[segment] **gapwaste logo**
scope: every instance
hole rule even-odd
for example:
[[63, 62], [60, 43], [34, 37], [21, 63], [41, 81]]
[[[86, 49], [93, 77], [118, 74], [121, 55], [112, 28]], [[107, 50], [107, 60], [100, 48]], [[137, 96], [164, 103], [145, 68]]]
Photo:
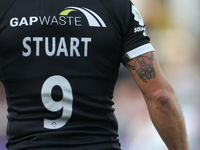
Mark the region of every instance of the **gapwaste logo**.
[[[82, 22], [85, 18], [87, 20], [89, 27], [103, 27], [103, 28], [107, 27], [105, 23], [101, 17], [96, 13], [90, 9], [83, 7], [83, 8], [72, 6], [68, 7], [67, 7], [57, 15], [51, 16], [40, 16], [18, 17], [14, 17], [10, 19], [10, 26], [12, 27], [31, 26], [35, 25], [36, 24], [40, 24], [41, 26], [46, 25], [50, 26], [54, 25], [63, 26], [83, 26]], [[75, 14], [74, 14], [71, 12], [79, 12]], [[81, 12], [83, 15], [80, 15]], [[84, 17], [82, 16], [84, 15]], [[85, 24], [84, 25], [85, 27]]]
[[98, 15], [93, 11], [89, 9], [82, 7], [84, 8], [74, 7], [66, 7], [68, 8], [64, 8], [66, 9], [59, 14], [62, 16], [68, 16], [70, 12], [75, 11], [81, 11], [79, 12], [83, 13], [86, 18], [88, 22], [89, 26], [96, 27], [106, 27], [106, 25], [99, 15]]

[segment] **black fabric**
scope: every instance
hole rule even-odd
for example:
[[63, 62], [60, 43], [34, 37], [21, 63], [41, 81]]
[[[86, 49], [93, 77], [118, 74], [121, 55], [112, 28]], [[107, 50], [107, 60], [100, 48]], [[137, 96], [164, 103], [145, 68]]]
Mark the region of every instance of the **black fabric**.
[[8, 124], [7, 131], [8, 141], [7, 146], [9, 150], [28, 149], [32, 148], [38, 150], [43, 148], [61, 150], [64, 148], [75, 150], [113, 148], [120, 149], [118, 137], [118, 125], [114, 114], [113, 101], [112, 102], [114, 88], [118, 75], [119, 66], [121, 62], [127, 61], [124, 57], [127, 52], [144, 44], [149, 43], [149, 38], [140, 32], [134, 33], [131, 29], [138, 26], [131, 11], [132, 3], [128, 0], [75, 0], [71, 1], [61, 0], [18, 0], [7, 6], [7, 0], [1, 0], [0, 10], [4, 8], [1, 18], [0, 31], [0, 76], [6, 90], [8, 105]]
[[1, 23], [4, 17], [7, 12], [8, 10], [9, 12], [9, 10], [12, 5], [16, 0], [11, 0], [7, 1], [3, 0], [0, 0], [0, 5], [1, 3], [0, 10], [0, 26], [1, 24]]

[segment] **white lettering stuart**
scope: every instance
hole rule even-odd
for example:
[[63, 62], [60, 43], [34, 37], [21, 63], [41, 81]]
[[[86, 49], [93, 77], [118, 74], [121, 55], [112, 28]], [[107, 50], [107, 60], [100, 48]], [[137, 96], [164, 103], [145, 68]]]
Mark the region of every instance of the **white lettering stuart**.
[[[24, 48], [22, 51], [22, 56], [27, 57], [31, 55], [40, 56], [41, 56], [41, 52], [42, 50], [45, 52], [46, 56], [52, 57], [53, 56], [77, 57], [88, 57], [89, 43], [92, 42], [92, 38], [90, 37], [83, 37], [80, 39], [76, 37], [73, 37], [69, 38], [69, 42], [68, 40], [67, 42], [65, 37], [61, 37], [58, 39], [55, 38], [57, 37], [31, 37], [25, 37], [22, 42]], [[66, 44], [69, 43], [68, 45]], [[41, 48], [44, 47], [43, 49]]]
[[71, 36], [70, 47], [70, 56], [72, 56], [73, 58], [74, 54], [73, 52], [75, 52], [78, 57], [80, 57], [80, 54], [78, 50], [79, 43], [80, 43], [78, 38], [72, 37]]
[[45, 51], [48, 57], [49, 56], [53, 56], [55, 54], [56, 50], [56, 40], [55, 42], [56, 38], [54, 37], [52, 37], [52, 48], [50, 52], [49, 47], [49, 38], [47, 37], [45, 37]]
[[61, 53], [64, 53], [64, 56], [68, 56], [67, 46], [66, 45], [65, 38], [63, 37], [61, 37], [60, 40], [57, 52], [56, 56], [60, 56]]
[[24, 41], [22, 42], [24, 47], [26, 50], [27, 51], [22, 51], [22, 55], [25, 57], [26, 57], [30, 56], [31, 52], [31, 48], [27, 43], [27, 42], [31, 42], [31, 38], [30, 37], [26, 37], [22, 40]]
[[43, 40], [43, 38], [41, 37], [33, 37], [33, 41], [37, 42], [36, 43], [36, 56], [40, 56], [40, 42], [44, 41]]

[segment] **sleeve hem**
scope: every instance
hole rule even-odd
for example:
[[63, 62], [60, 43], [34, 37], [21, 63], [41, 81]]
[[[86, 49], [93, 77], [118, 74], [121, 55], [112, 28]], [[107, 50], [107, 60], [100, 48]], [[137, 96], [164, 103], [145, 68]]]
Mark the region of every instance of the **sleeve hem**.
[[127, 62], [136, 57], [146, 53], [148, 52], [155, 51], [155, 50], [152, 45], [153, 44], [147, 43], [149, 44], [146, 44], [131, 50], [130, 51], [125, 53], [125, 57], [123, 61], [122, 62], [125, 66]]

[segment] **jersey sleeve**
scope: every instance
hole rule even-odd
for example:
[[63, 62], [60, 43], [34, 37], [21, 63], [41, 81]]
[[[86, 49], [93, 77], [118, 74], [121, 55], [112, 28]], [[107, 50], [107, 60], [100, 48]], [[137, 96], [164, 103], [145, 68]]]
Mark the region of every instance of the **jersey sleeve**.
[[130, 9], [127, 16], [128, 16], [128, 21], [126, 27], [127, 29], [125, 35], [123, 36], [122, 49], [122, 62], [125, 66], [127, 63], [127, 62], [136, 57], [143, 54], [151, 51], [155, 51], [153, 47], [150, 42], [150, 38], [147, 36], [146, 31], [146, 27], [142, 18], [139, 12], [135, 6], [130, 1]]

